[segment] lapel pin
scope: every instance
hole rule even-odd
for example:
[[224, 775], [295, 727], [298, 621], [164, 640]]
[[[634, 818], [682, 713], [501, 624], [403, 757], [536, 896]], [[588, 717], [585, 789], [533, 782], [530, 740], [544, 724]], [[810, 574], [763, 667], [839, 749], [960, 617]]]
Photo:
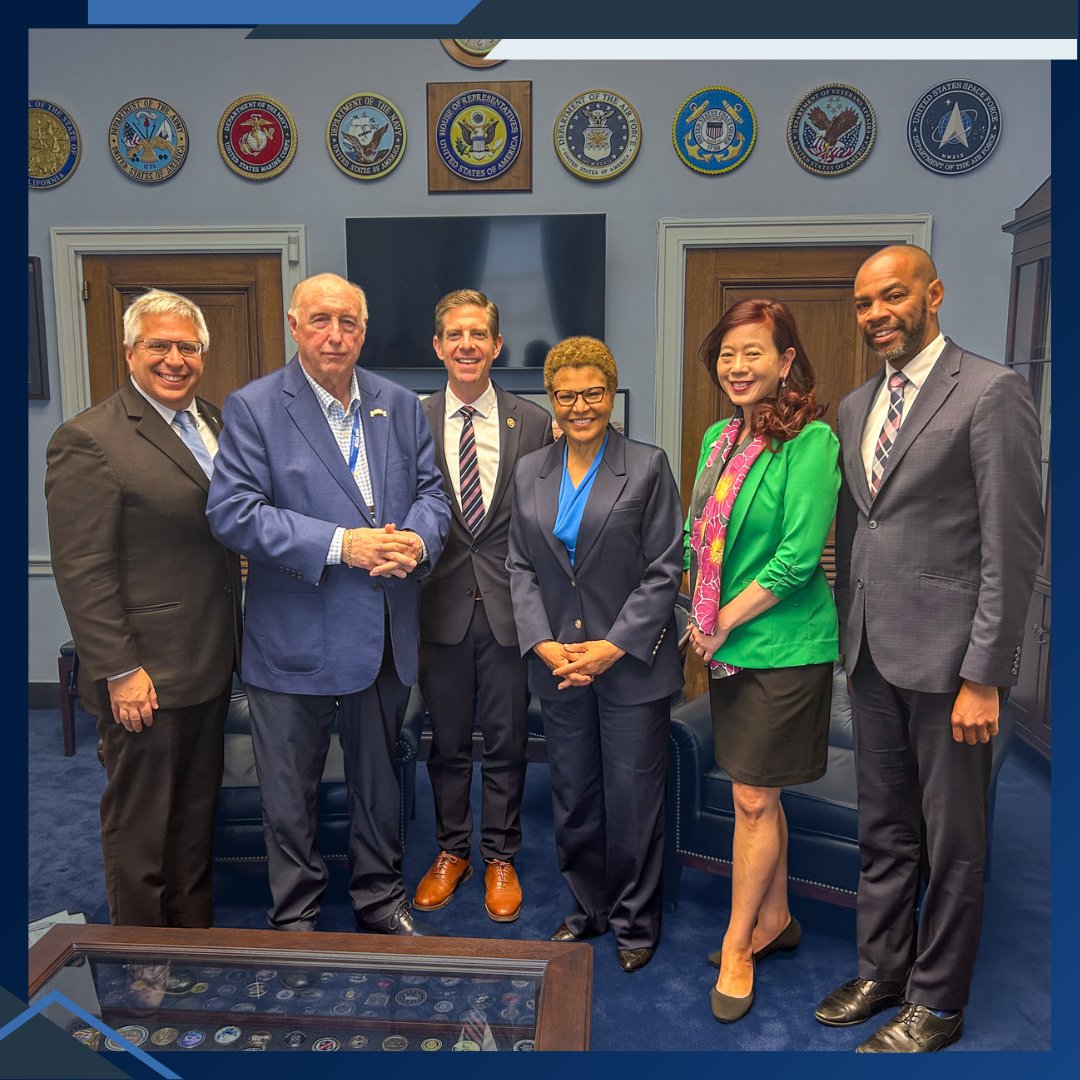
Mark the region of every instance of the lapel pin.
[[515, 427], [515, 419], [512, 417], [507, 417], [506, 422], [507, 426], [511, 429]]
[[387, 413], [385, 409], [380, 408], [377, 408], [370, 410], [369, 415], [371, 417], [381, 416], [386, 417]]

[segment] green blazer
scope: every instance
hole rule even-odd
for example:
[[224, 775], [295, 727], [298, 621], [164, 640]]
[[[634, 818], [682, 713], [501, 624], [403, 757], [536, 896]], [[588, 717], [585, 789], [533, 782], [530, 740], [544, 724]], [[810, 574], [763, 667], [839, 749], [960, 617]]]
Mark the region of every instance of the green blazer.
[[[732, 631], [714, 658], [741, 667], [767, 669], [836, 661], [838, 657], [838, 621], [834, 600], [820, 561], [836, 508], [841, 477], [838, 465], [839, 442], [827, 424], [815, 420], [774, 453], [766, 449], [753, 464], [735, 501], [725, 543], [721, 585], [721, 606], [754, 582], [781, 598], [778, 604]], [[729, 420], [717, 422], [705, 432], [696, 476], [700, 474], [709, 450]], [[689, 516], [686, 523], [684, 567], [691, 571], [691, 589], [696, 578], [696, 566], [691, 567]]]

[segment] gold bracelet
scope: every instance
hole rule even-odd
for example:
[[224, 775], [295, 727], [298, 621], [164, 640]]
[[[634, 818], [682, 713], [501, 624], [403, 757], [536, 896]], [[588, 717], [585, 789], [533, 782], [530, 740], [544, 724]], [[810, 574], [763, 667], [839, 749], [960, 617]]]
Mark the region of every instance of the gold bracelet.
[[352, 530], [348, 529], [344, 532], [345, 548], [345, 562], [348, 567], [354, 568], [354, 565], [352, 561], [351, 550]]

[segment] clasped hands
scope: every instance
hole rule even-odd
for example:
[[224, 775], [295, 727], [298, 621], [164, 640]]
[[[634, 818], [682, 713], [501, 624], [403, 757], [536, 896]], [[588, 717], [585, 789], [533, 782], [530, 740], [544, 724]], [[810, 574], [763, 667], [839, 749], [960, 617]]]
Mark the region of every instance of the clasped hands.
[[729, 635], [729, 631], [718, 627], [714, 633], [706, 634], [695, 625], [691, 624], [690, 631], [690, 647], [694, 653], [705, 660], [709, 660], [724, 643]]
[[554, 641], [543, 641], [534, 646], [533, 650], [551, 670], [553, 676], [562, 679], [556, 688], [560, 690], [575, 686], [586, 686], [592, 683], [593, 679], [607, 670], [625, 654], [625, 650], [605, 639], [574, 643], [562, 643]]
[[423, 557], [423, 544], [418, 534], [409, 530], [399, 531], [392, 522], [380, 528], [358, 528], [346, 530], [342, 548], [342, 561], [350, 567], [367, 569], [371, 577], [391, 577], [404, 578], [416, 568]]

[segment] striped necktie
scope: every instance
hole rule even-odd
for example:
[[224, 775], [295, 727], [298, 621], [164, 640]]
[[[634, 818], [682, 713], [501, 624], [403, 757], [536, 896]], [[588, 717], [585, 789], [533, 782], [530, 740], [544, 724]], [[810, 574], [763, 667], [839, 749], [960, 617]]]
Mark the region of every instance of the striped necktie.
[[887, 461], [902, 421], [904, 401], [904, 387], [910, 380], [902, 372], [896, 372], [889, 379], [890, 398], [888, 411], [876, 444], [871, 472], [870, 489], [871, 498], [875, 497], [879, 488]]
[[461, 510], [466, 523], [471, 532], [475, 533], [482, 522], [485, 514], [475, 442], [473, 418], [477, 410], [469, 405], [465, 405], [459, 410], [463, 417], [463, 421], [459, 447], [459, 481]]

